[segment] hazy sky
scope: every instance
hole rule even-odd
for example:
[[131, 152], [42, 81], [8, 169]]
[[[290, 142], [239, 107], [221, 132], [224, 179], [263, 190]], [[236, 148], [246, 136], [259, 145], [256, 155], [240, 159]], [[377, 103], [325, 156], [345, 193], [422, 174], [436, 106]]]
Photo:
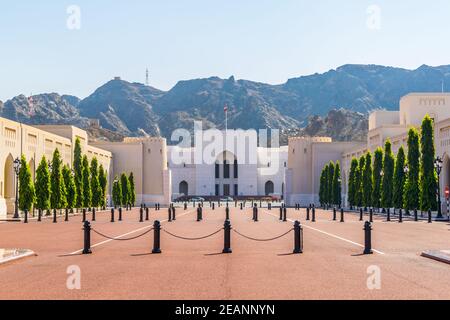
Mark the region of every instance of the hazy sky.
[[[74, 94], [82, 98], [116, 75], [128, 81], [145, 82], [145, 68], [150, 68], [150, 85], [162, 89], [170, 89], [178, 80], [214, 76], [227, 78], [233, 74], [236, 78], [278, 84], [290, 78], [329, 70], [348, 63], [371, 63], [417, 69], [422, 64], [435, 65], [450, 64], [450, 0], [386, 0], [373, 1], [357, 0], [230, 0], [226, 1], [212, 0], [145, 0], [75, 0], [71, 1], [35, 0], [0, 1], [0, 100], [5, 100], [21, 93], [28, 95], [47, 92]], [[80, 29], [72, 29], [77, 26], [77, 15], [66, 13], [70, 5], [76, 5], [80, 10]]]

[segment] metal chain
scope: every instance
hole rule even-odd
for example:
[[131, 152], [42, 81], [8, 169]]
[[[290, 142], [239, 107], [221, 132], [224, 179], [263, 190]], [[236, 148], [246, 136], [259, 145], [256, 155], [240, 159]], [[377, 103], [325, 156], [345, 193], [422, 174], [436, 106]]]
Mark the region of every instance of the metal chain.
[[209, 235], [202, 237], [194, 238], [190, 238], [186, 237], [178, 236], [164, 229], [160, 229], [164, 232], [168, 234], [173, 237], [183, 240], [191, 241], [202, 240], [213, 236], [217, 234], [223, 230], [223, 228], [222, 228], [217, 231]]
[[152, 228], [150, 229], [144, 233], [140, 235], [134, 237], [128, 238], [115, 238], [107, 236], [101, 233], [94, 229], [91, 229], [92, 231], [100, 236], [110, 240], [119, 241], [127, 241], [134, 240], [143, 236], [149, 233], [155, 229]]
[[261, 242], [267, 242], [276, 240], [281, 238], [287, 235], [295, 229], [292, 229], [285, 233], [277, 237], [269, 239], [258, 239], [246, 236], [234, 229], [233, 230], [234, 232], [243, 237], [249, 240], [251, 240]]

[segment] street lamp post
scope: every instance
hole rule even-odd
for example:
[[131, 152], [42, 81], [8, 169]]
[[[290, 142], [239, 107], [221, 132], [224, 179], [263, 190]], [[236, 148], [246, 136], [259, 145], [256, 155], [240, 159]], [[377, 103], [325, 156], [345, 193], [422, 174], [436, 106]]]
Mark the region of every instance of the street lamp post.
[[342, 194], [342, 178], [339, 177], [338, 179], [338, 183], [341, 187], [340, 189], [341, 191], [339, 196], [341, 200], [340, 203], [341, 201], [339, 208], [342, 208], [344, 205]]
[[437, 218], [439, 219], [443, 218], [442, 213], [441, 195], [440, 184], [440, 175], [442, 171], [443, 163], [442, 159], [439, 157], [437, 157], [434, 164], [438, 178], [437, 194], [438, 200], [438, 214]]
[[19, 219], [19, 194], [18, 196], [19, 182], [18, 184], [20, 170], [21, 166], [21, 163], [19, 158], [16, 158], [13, 163], [15, 175], [16, 177], [16, 184], [15, 188], [16, 188], [15, 202], [15, 206], [14, 219]]

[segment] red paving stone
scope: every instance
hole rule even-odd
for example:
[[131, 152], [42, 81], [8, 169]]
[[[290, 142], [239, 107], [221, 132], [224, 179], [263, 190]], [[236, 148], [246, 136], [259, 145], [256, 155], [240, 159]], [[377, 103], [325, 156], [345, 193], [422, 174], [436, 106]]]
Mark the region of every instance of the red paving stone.
[[[0, 248], [26, 248], [35, 251], [39, 256], [0, 266], [0, 299], [236, 299], [240, 300], [257, 299], [450, 299], [450, 266], [419, 256], [425, 250], [450, 249], [449, 225], [445, 223], [407, 222], [400, 224], [396, 222], [387, 223], [375, 216], [373, 236], [373, 247], [380, 252], [367, 256], [360, 255], [364, 251], [358, 244], [364, 244], [363, 224], [356, 215], [346, 214], [346, 223], [332, 222], [332, 213], [318, 210], [316, 223], [307, 222], [305, 210], [289, 210], [288, 217], [291, 221], [285, 223], [278, 221], [278, 210], [260, 209], [259, 223], [251, 221], [251, 209], [242, 210], [231, 208], [232, 226], [238, 231], [255, 238], [271, 238], [292, 229], [292, 221], [299, 219], [304, 226], [304, 255], [293, 255], [293, 233], [273, 242], [257, 242], [248, 240], [232, 233], [232, 255], [222, 255], [223, 233], [202, 241], [187, 241], [176, 239], [163, 232], [161, 236], [162, 255], [150, 255], [153, 242], [153, 233], [132, 241], [112, 241], [93, 247], [93, 255], [64, 256], [82, 248], [83, 240], [81, 216], [72, 217], [69, 223], [61, 221], [54, 225], [49, 219], [41, 223], [32, 220], [29, 224], [6, 223], [0, 224]], [[177, 209], [177, 222], [163, 222], [163, 228], [180, 236], [195, 237], [206, 235], [222, 228], [225, 216], [225, 207], [214, 210], [205, 209], [203, 222], [197, 223], [194, 208]], [[110, 212], [98, 213], [94, 228], [108, 235], [117, 236], [138, 229], [151, 226], [154, 219], [167, 220], [167, 208], [157, 212], [150, 210], [151, 222], [139, 223], [139, 214], [136, 208], [131, 212], [124, 212], [124, 222], [110, 223]], [[66, 289], [67, 266], [78, 265], [81, 269], [81, 290]], [[381, 267], [381, 290], [367, 290], [367, 268], [373, 265]], [[92, 233], [92, 245], [106, 240]], [[140, 235], [146, 229], [129, 236]]]

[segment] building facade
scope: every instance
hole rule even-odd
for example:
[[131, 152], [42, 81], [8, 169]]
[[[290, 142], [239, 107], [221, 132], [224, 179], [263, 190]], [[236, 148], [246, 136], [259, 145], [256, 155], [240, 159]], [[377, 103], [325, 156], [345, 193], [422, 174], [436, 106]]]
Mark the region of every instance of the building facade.
[[89, 143], [87, 134], [84, 130], [71, 126], [31, 126], [0, 118], [0, 220], [14, 212], [16, 184], [13, 162], [23, 154], [29, 162], [33, 178], [38, 164], [43, 155], [50, 160], [55, 149], [59, 149], [64, 163], [72, 167], [75, 139], [80, 139], [83, 153], [91, 159], [95, 156], [108, 173], [108, 193], [111, 193], [112, 181], [122, 173], [133, 173], [136, 187], [137, 203], [168, 205], [171, 201], [183, 196], [217, 196], [221, 197], [272, 196], [285, 199], [286, 205], [319, 203], [320, 176], [323, 167], [330, 161], [341, 161], [342, 191], [343, 204], [347, 205], [348, 181], [351, 160], [384, 145], [387, 139], [391, 140], [394, 154], [403, 146], [407, 152], [407, 134], [410, 127], [420, 127], [423, 117], [427, 114], [434, 118], [436, 154], [444, 160], [440, 182], [442, 202], [445, 206], [444, 191], [450, 184], [450, 93], [410, 93], [400, 100], [399, 111], [376, 111], [370, 115], [367, 142], [334, 142], [329, 137], [290, 137], [288, 146], [276, 147], [266, 147], [257, 137], [256, 131], [228, 130], [224, 133], [217, 130], [213, 132], [203, 131], [197, 133], [208, 141], [220, 140], [219, 144], [213, 145], [200, 140], [187, 147], [167, 145], [166, 139], [149, 137], [143, 138], [126, 138], [121, 142], [101, 142]]

